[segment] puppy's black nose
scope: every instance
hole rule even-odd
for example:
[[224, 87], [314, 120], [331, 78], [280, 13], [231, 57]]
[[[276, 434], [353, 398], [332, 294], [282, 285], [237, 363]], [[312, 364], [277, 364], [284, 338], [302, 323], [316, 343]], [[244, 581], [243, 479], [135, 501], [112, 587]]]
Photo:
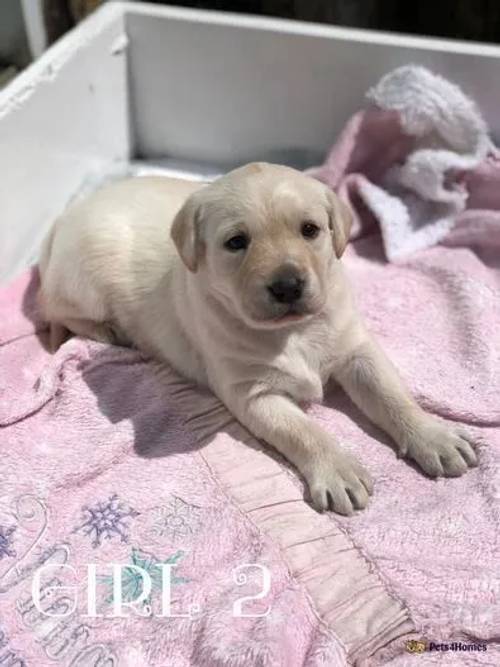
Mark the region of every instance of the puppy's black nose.
[[305, 282], [297, 273], [295, 269], [287, 269], [279, 273], [268, 287], [268, 289], [274, 300], [280, 303], [285, 303], [290, 304], [300, 299], [302, 295]]

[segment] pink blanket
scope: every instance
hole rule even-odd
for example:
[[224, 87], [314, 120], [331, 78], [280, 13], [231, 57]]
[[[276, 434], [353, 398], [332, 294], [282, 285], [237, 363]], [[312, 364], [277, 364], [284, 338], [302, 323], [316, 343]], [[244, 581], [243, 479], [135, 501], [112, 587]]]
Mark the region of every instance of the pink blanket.
[[[295, 474], [278, 456], [264, 449], [234, 421], [217, 400], [133, 351], [72, 338], [52, 358], [43, 348], [45, 333], [32, 304], [38, 278], [34, 270], [0, 292], [0, 664], [37, 666], [60, 665], [205, 667], [389, 665], [403, 667], [419, 660], [405, 648], [409, 638], [426, 639], [425, 665], [500, 665], [500, 306], [500, 213], [488, 209], [500, 209], [500, 168], [491, 161], [469, 177], [470, 206], [444, 244], [413, 255], [397, 265], [384, 262], [379, 233], [361, 213], [358, 234], [345, 259], [364, 315], [420, 401], [431, 411], [466, 424], [479, 440], [480, 466], [459, 479], [431, 480], [395, 457], [384, 436], [371, 427], [338, 390], [328, 396], [325, 405], [312, 407], [311, 415], [337, 434], [373, 474], [376, 490], [368, 509], [352, 518], [316, 514], [303, 500], [303, 486]], [[113, 617], [117, 592], [113, 585], [111, 563], [124, 565], [118, 577], [124, 602], [148, 592], [135, 611], [125, 606], [125, 618]], [[88, 608], [89, 564], [97, 565], [95, 610]], [[151, 590], [145, 592], [136, 565], [148, 572]], [[33, 579], [40, 571], [40, 601], [34, 600]], [[342, 150], [360, 149], [352, 136]], [[169, 574], [168, 585], [161, 579], [162, 563]]]

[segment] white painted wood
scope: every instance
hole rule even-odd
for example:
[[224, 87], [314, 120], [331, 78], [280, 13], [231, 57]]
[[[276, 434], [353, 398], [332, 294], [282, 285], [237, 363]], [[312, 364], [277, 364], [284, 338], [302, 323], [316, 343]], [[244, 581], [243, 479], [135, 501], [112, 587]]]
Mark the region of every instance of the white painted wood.
[[126, 53], [124, 49], [116, 49], [116, 43], [123, 34], [124, 28], [121, 7], [110, 5], [61, 40], [0, 93], [0, 280], [6, 280], [24, 267], [35, 254], [48, 227], [82, 183], [91, 174], [107, 168], [110, 163], [127, 160], [129, 153]]
[[131, 42], [130, 62], [133, 123], [137, 153], [144, 156], [162, 155], [228, 165], [256, 158], [281, 157], [291, 149], [299, 149], [289, 157], [306, 160], [327, 149], [349, 115], [364, 104], [364, 92], [391, 68], [410, 63], [420, 63], [455, 81], [476, 99], [495, 134], [500, 137], [500, 47], [414, 37], [212, 12], [205, 12], [133, 3], [126, 7], [128, 32]]

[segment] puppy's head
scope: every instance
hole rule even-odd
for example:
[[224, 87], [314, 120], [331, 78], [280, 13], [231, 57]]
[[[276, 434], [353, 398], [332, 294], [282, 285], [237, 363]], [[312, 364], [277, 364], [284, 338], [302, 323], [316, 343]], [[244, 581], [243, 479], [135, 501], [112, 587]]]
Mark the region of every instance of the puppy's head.
[[250, 326], [267, 328], [283, 326], [320, 312], [326, 300], [331, 265], [342, 255], [349, 237], [351, 218], [349, 210], [325, 185], [290, 168], [262, 163], [253, 163], [232, 172], [191, 195], [177, 215], [172, 226], [172, 236], [182, 260], [190, 271], [198, 272], [204, 285]]

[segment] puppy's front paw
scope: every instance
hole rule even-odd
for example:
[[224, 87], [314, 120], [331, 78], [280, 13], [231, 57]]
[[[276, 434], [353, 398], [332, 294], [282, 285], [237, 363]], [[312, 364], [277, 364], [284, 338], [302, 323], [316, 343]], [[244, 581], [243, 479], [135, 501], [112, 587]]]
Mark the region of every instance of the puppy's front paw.
[[309, 486], [312, 503], [318, 511], [331, 510], [343, 515], [351, 515], [357, 509], [364, 509], [373, 490], [373, 485], [369, 474], [357, 460], [331, 443], [322, 452], [317, 452], [314, 458], [303, 470], [304, 475]]
[[470, 443], [470, 438], [463, 429], [457, 426], [453, 426], [437, 418], [427, 415], [423, 415], [412, 428], [405, 433], [400, 443], [402, 455], [416, 462], [425, 473], [432, 477], [457, 477], [463, 475], [469, 468], [477, 465], [477, 456]]

